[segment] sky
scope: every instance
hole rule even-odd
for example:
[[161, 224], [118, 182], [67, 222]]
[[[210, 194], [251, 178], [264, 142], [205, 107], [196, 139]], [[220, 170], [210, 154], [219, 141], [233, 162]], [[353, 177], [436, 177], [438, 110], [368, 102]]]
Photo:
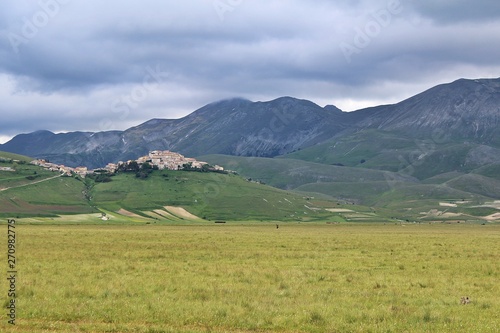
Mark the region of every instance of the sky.
[[55, 132], [123, 130], [154, 118], [180, 118], [209, 103], [238, 96], [254, 101], [266, 101], [285, 96], [308, 99], [321, 106], [332, 104], [347, 112], [366, 107], [399, 102], [436, 85], [462, 78], [500, 78], [500, 0], [309, 0], [136, 0], [1, 0], [0, 7], [0, 144], [16, 135], [44, 129]]

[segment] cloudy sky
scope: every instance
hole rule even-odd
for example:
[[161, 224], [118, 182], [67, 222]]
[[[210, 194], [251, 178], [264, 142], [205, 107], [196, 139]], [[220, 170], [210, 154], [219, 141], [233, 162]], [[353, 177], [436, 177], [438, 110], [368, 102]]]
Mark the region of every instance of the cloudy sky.
[[462, 78], [500, 78], [500, 1], [496, 0], [260, 0], [120, 0], [1, 0], [0, 8], [0, 143], [17, 134], [43, 129], [54, 131], [97, 131], [128, 128], [152, 118], [179, 118], [210, 102], [233, 97], [243, 97], [255, 101], [264, 101], [287, 95], [310, 100], [322, 106], [333, 104], [346, 111], [382, 104], [395, 103], [436, 85]]

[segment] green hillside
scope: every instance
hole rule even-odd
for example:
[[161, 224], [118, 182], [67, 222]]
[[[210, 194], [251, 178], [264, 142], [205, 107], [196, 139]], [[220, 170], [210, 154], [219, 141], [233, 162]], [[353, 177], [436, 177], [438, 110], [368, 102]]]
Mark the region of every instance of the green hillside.
[[154, 172], [145, 180], [138, 179], [133, 173], [127, 173], [114, 176], [112, 182], [95, 184], [91, 192], [91, 201], [94, 206], [110, 211], [117, 211], [121, 208], [142, 216], [151, 216], [151, 212], [166, 206], [182, 207], [191, 213], [205, 220], [292, 220], [307, 221], [329, 217], [333, 215], [319, 208], [327, 204], [333, 207], [333, 202], [328, 203], [307, 199], [299, 195], [246, 180], [239, 176], [222, 174], [164, 170]]
[[[365, 164], [355, 167], [339, 166], [317, 163], [289, 158], [255, 158], [215, 155], [199, 157], [209, 162], [218, 161], [222, 166], [236, 171], [244, 176], [279, 187], [286, 186], [289, 190], [310, 195], [323, 195], [339, 202], [373, 207], [379, 216], [394, 217], [403, 220], [421, 221], [466, 220], [480, 220], [496, 212], [500, 212], [500, 207], [495, 204], [492, 210], [480, 208], [500, 198], [498, 179], [487, 177], [497, 175], [498, 164], [492, 164], [473, 170], [475, 173], [452, 171], [446, 172], [461, 159], [449, 160], [436, 157], [436, 163], [432, 164], [432, 158], [418, 163], [411, 172], [420, 176], [426, 174], [434, 176], [421, 180], [409, 176], [410, 171], [404, 169], [399, 172], [394, 172], [365, 168]], [[450, 146], [446, 150], [462, 152], [455, 146]], [[441, 173], [435, 170], [446, 171]], [[299, 153], [293, 155], [297, 158]]]
[[296, 159], [331, 165], [342, 165], [350, 167], [362, 166], [367, 168], [380, 169], [392, 171], [398, 171], [401, 163], [397, 157], [400, 155], [406, 156], [409, 152], [418, 148], [415, 142], [409, 138], [405, 138], [393, 133], [371, 130], [365, 130], [365, 131], [346, 136], [339, 139], [331, 140], [325, 142], [284, 156], [284, 158]]
[[449, 172], [462, 172], [467, 173], [491, 163], [500, 162], [500, 151], [494, 148], [462, 141], [450, 141], [437, 138], [425, 140], [419, 139], [412, 139], [401, 134], [377, 130], [367, 130], [336, 139], [330, 140], [321, 144], [286, 155], [281, 158], [295, 159], [331, 165], [340, 165], [370, 169], [391, 171], [410, 176], [422, 180]]
[[0, 162], [13, 161], [18, 161], [29, 162], [33, 159], [32, 158], [25, 156], [7, 152], [0, 151]]
[[82, 193], [84, 187], [80, 181], [70, 177], [62, 177], [57, 173], [51, 172], [25, 162], [31, 159], [24, 157], [0, 152], [0, 156], [7, 158], [9, 160], [0, 160], [0, 216], [14, 217], [31, 216], [55, 216], [56, 214], [77, 213], [90, 213], [96, 210], [91, 208]]
[[482, 175], [487, 177], [497, 179], [495, 180], [500, 180], [500, 163], [492, 163], [479, 168], [474, 170], [473, 173], [476, 174]]
[[[209, 221], [241, 220], [268, 221], [272, 220], [285, 221], [294, 221], [335, 220], [335, 215], [322, 208], [336, 207], [336, 202], [314, 199], [247, 180], [237, 175], [180, 171], [154, 171], [145, 179], [138, 178], [135, 173], [120, 173], [112, 177], [110, 182], [96, 182], [90, 177], [85, 178], [61, 176], [58, 172], [51, 172], [30, 164], [18, 156], [4, 154], [5, 159], [0, 162], [0, 217], [55, 217], [59, 215], [76, 214], [112, 215], [121, 220], [148, 222], [176, 222], [193, 219]], [[15, 156], [18, 162], [12, 161]]]
[[492, 198], [500, 198], [500, 180], [483, 176], [476, 174], [468, 174], [455, 178], [447, 182], [446, 184], [451, 187], [462, 191], [476, 194]]
[[404, 182], [417, 182], [418, 180], [412, 177], [388, 171], [330, 165], [305, 161], [296, 159], [244, 157], [221, 155], [206, 155], [199, 158], [210, 163], [217, 163], [228, 169], [236, 171], [243, 176], [251, 178], [279, 188], [294, 189], [305, 184], [325, 182], [339, 182], [362, 183], [369, 181], [385, 181], [388, 179]]

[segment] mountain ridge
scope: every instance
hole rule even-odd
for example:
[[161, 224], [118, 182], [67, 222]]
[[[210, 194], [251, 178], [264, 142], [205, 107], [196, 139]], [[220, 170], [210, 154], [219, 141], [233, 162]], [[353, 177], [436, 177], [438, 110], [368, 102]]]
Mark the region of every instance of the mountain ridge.
[[347, 125], [341, 123], [342, 112], [338, 109], [330, 107], [325, 109], [307, 100], [301, 100], [290, 97], [283, 97], [267, 102], [252, 102], [241, 99], [224, 100], [208, 104], [181, 119], [152, 119], [124, 131], [90, 132], [73, 132], [57, 134], [47, 131], [41, 131], [18, 135], [8, 142], [0, 146], [3, 151], [20, 152], [25, 155], [53, 160], [58, 163], [71, 166], [82, 165], [90, 167], [98, 167], [110, 162], [135, 158], [153, 150], [168, 150], [176, 151], [188, 156], [194, 156], [206, 153], [219, 153], [249, 156], [276, 156], [316, 143], [331, 136], [332, 125], [337, 132], [341, 130]]
[[431, 139], [440, 143], [451, 141], [465, 141], [500, 148], [500, 134], [496, 130], [500, 125], [500, 79], [460, 79], [453, 82], [439, 85], [395, 104], [377, 106], [346, 113], [332, 105], [322, 107], [310, 101], [286, 96], [269, 101], [254, 102], [241, 98], [234, 98], [210, 103], [179, 119], [167, 119], [155, 118], [123, 131], [54, 133], [43, 130], [17, 136], [0, 146], [0, 150], [46, 159], [71, 166], [101, 167], [108, 163], [136, 158], [152, 150], [173, 150], [188, 156], [196, 156], [208, 154], [220, 154], [240, 156], [275, 157], [310, 148], [325, 142], [338, 140], [363, 131], [372, 130], [389, 132], [411, 139]]
[[436, 86], [396, 104], [360, 110], [355, 112], [371, 113], [370, 117], [357, 124], [363, 128], [374, 128], [386, 130], [404, 131], [411, 127], [407, 125], [411, 123], [413, 129], [417, 129], [425, 136], [432, 135], [436, 128], [442, 128], [452, 132], [448, 134], [457, 136], [461, 131], [462, 137], [477, 139], [484, 143], [500, 144], [500, 135], [495, 130], [500, 126], [500, 78], [495, 79], [460, 79], [453, 82]]

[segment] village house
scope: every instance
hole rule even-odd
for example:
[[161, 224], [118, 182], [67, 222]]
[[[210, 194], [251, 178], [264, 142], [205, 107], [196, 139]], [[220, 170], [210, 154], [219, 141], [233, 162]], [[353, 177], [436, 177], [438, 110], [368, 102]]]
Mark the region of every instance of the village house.
[[89, 172], [87, 168], [88, 167], [75, 167], [73, 171], [77, 174], [84, 178]]
[[59, 165], [61, 166], [57, 166], [58, 170], [52, 170], [54, 171], [58, 171], [62, 173], [62, 174], [67, 176], [71, 176], [74, 171], [74, 169], [70, 167], [67, 167], [63, 165]]
[[118, 168], [118, 165], [113, 163], [108, 163], [104, 169], [105, 170], [111, 173], [115, 173]]

